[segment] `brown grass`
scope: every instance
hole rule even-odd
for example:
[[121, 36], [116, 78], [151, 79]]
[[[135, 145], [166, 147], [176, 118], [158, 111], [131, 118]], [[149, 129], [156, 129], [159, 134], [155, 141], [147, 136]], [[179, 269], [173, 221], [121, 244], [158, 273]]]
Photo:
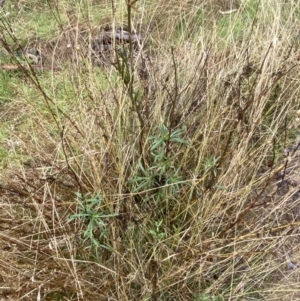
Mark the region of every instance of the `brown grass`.
[[[71, 21], [65, 1], [44, 8], [43, 15], [54, 18], [50, 9], [61, 15], [62, 28], [58, 21], [56, 36], [42, 37], [23, 36], [25, 32], [12, 32], [8, 29], [23, 17], [27, 27], [36, 25], [28, 20], [21, 2], [12, 11], [19, 17], [1, 20], [1, 65], [18, 65], [18, 70], [1, 70], [2, 85], [0, 139], [1, 174], [0, 199], [0, 292], [2, 300], [253, 300], [296, 300], [299, 295], [299, 163], [298, 139], [299, 121], [299, 56], [297, 32], [300, 4], [268, 1], [258, 3], [249, 0], [232, 3], [239, 10], [226, 16], [218, 12], [227, 10], [230, 1], [174, 1], [171, 5], [161, 1], [138, 1], [133, 6], [132, 26], [143, 34], [143, 48], [130, 57], [130, 45], [124, 46], [129, 53], [127, 60], [118, 50], [109, 55], [115, 65], [96, 66], [92, 65], [90, 43], [79, 35], [83, 25], [92, 40], [93, 28], [103, 28], [108, 23], [127, 26], [125, 1], [113, 14], [110, 6], [99, 1], [92, 1], [73, 8]], [[34, 40], [49, 50], [47, 65], [60, 67], [61, 71], [30, 69], [30, 61], [17, 53]], [[64, 36], [81, 47], [72, 47], [72, 59], [63, 49], [47, 48], [49, 41], [61, 41]], [[85, 240], [84, 234], [92, 219], [83, 217], [90, 209], [96, 214], [113, 214], [117, 216], [100, 217], [101, 226], [94, 225]], [[38, 15], [37, 1], [29, 1], [26, 8]], [[102, 201], [89, 208], [86, 199], [94, 199], [100, 194]], [[99, 22], [96, 10], [101, 8], [104, 18]], [[81, 214], [82, 218], [69, 219], [73, 214]], [[283, 149], [290, 149], [287, 156]]]

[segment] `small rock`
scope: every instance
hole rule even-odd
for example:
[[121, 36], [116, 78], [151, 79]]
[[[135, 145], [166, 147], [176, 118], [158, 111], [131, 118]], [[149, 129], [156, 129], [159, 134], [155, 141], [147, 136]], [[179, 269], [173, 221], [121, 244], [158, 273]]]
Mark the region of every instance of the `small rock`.
[[288, 269], [295, 269], [299, 266], [298, 265], [292, 262], [288, 262]]

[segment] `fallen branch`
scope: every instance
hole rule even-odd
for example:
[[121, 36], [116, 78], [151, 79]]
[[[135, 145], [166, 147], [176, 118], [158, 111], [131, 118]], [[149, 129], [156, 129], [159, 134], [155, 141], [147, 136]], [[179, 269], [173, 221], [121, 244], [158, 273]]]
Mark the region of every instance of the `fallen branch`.
[[32, 65], [30, 67], [27, 65], [3, 65], [2, 64], [1, 69], [8, 70], [19, 70], [23, 68], [30, 69], [30, 68], [42, 70], [57, 71], [61, 71], [61, 69], [57, 67], [50, 66], [46, 66]]

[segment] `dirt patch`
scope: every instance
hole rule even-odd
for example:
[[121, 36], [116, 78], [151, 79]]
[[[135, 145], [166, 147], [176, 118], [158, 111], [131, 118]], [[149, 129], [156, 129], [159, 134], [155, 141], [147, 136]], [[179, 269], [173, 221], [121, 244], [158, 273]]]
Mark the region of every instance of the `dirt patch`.
[[129, 56], [129, 48], [131, 44], [135, 53], [139, 52], [143, 47], [142, 35], [135, 32], [131, 34], [124, 27], [118, 27], [114, 29], [110, 27], [96, 27], [92, 29], [88, 28], [72, 27], [67, 27], [61, 34], [60, 36], [48, 41], [39, 41], [32, 43], [25, 47], [24, 51], [28, 58], [32, 60], [35, 64], [48, 65], [56, 65], [58, 66], [70, 61], [78, 63], [84, 59], [88, 59], [95, 65], [106, 65], [111, 63], [113, 59], [113, 54], [117, 53], [121, 56]]

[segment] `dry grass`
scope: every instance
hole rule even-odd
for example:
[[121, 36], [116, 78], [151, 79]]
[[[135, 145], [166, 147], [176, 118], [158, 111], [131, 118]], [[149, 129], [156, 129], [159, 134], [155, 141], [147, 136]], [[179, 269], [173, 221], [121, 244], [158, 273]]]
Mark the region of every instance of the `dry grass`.
[[[299, 65], [298, 32], [300, 4], [289, 1], [184, 1], [137, 1], [132, 9], [131, 25], [143, 35], [143, 47], [131, 57], [121, 59], [118, 51], [110, 56], [115, 65], [94, 66], [87, 37], [108, 24], [128, 26], [125, 1], [113, 12], [110, 4], [94, 0], [71, 8], [63, 1], [39, 9], [36, 1], [21, 1], [14, 8], [9, 0], [5, 8], [12, 15], [0, 18], [1, 34], [0, 64], [17, 66], [16, 70], [0, 70], [1, 111], [0, 138], [1, 175], [0, 198], [0, 292], [2, 300], [271, 300], [297, 300], [300, 295], [298, 286], [299, 270], [299, 154], [298, 148], [299, 114]], [[19, 54], [30, 43], [47, 50], [47, 65], [60, 67], [60, 71], [42, 70], [28, 67], [29, 60]], [[71, 51], [65, 42], [68, 38], [73, 42]], [[238, 10], [229, 14], [222, 14], [233, 7]], [[35, 22], [30, 22], [31, 14], [35, 14]], [[19, 27], [23, 21], [26, 33]], [[37, 23], [49, 28], [36, 28]], [[283, 149], [290, 149], [287, 156]]]

